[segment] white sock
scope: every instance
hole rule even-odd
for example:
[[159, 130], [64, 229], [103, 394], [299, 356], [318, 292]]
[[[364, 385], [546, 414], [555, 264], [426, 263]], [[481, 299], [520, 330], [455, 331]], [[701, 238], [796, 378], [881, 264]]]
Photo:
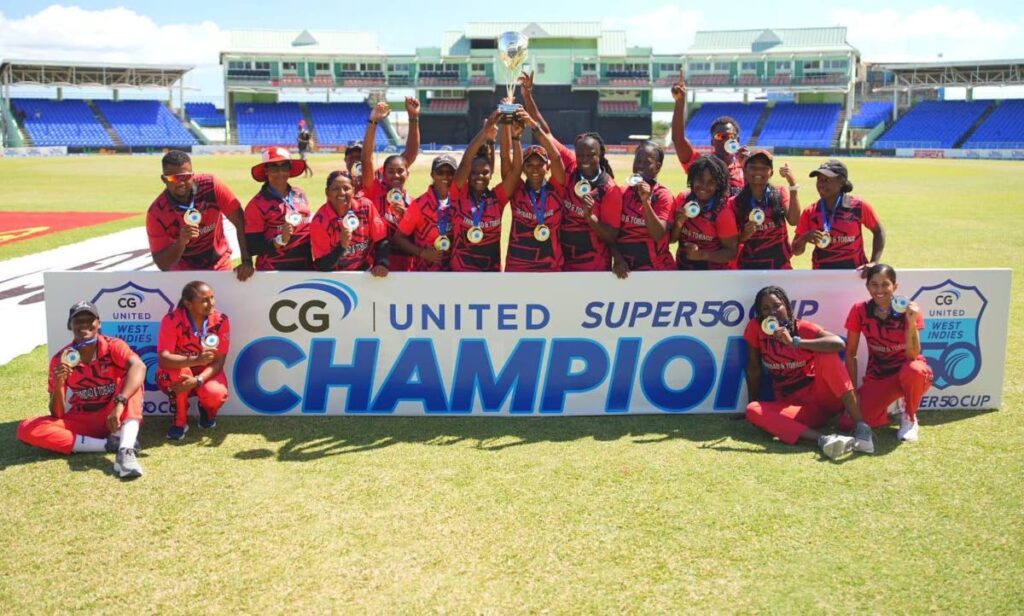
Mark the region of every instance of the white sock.
[[120, 448], [134, 448], [136, 443], [140, 427], [139, 421], [134, 419], [123, 421], [120, 431]]
[[104, 439], [82, 435], [76, 435], [72, 452], [77, 453], [98, 453], [105, 452], [106, 439]]

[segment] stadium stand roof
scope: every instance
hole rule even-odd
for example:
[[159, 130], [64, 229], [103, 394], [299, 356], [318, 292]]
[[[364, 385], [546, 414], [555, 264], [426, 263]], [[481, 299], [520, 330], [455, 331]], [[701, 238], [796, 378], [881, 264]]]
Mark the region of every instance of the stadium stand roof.
[[222, 61], [225, 56], [244, 54], [254, 54], [320, 56], [387, 55], [379, 47], [377, 36], [375, 32], [348, 32], [297, 30], [231, 30], [229, 34], [229, 43], [220, 55]]
[[875, 64], [876, 67], [893, 74], [894, 80], [892, 84], [875, 88], [875, 91], [887, 91], [911, 89], [932, 89], [942, 87], [963, 87], [970, 88], [983, 86], [1024, 85], [1024, 60], [999, 60], [977, 61]]
[[195, 67], [188, 65], [105, 64], [97, 63], [33, 61], [29, 60], [8, 60], [0, 64], [0, 83], [7, 85], [30, 85], [43, 86], [133, 88], [170, 88], [181, 81], [183, 75]]
[[827, 27], [823, 28], [765, 29], [712, 31], [696, 31], [694, 42], [686, 52], [687, 56], [735, 54], [801, 54], [823, 52], [835, 52], [852, 53], [859, 56], [859, 51], [846, 41], [846, 27]]
[[502, 33], [510, 31], [520, 32], [532, 39], [596, 39], [598, 44], [597, 54], [601, 56], [622, 57], [628, 56], [626, 32], [617, 30], [602, 30], [601, 22], [470, 22], [464, 30], [451, 30], [443, 32], [442, 55], [456, 57], [470, 55], [470, 40], [485, 39], [497, 39]]

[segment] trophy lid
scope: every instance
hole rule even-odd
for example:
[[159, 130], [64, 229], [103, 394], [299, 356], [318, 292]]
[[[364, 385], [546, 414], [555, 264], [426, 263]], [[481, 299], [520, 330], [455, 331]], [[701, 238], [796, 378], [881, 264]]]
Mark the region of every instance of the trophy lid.
[[529, 40], [526, 36], [518, 32], [509, 31], [501, 34], [498, 38], [497, 45], [500, 57], [506, 66], [521, 65], [525, 58], [527, 52]]

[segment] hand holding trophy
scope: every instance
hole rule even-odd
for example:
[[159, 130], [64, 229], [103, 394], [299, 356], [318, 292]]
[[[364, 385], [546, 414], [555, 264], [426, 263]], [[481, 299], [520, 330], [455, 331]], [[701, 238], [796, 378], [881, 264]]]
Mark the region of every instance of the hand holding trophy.
[[[514, 101], [515, 89], [520, 70], [525, 62], [528, 49], [528, 37], [518, 32], [504, 32], [498, 39], [498, 49], [499, 57], [508, 71], [506, 82], [507, 98]], [[511, 121], [517, 110], [522, 109], [521, 105], [513, 103], [502, 102], [497, 108], [502, 114], [506, 123]]]

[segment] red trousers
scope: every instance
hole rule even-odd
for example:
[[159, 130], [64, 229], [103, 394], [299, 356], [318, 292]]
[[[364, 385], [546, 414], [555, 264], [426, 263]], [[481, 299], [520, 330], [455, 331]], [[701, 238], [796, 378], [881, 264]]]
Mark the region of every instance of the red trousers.
[[193, 395], [197, 397], [199, 403], [206, 412], [209, 418], [213, 419], [228, 398], [228, 388], [225, 375], [223, 370], [199, 387], [189, 391], [175, 394], [170, 391], [169, 385], [179, 382], [194, 375], [191, 367], [181, 369], [159, 369], [157, 375], [157, 383], [161, 390], [170, 397], [174, 396], [175, 408], [175, 415], [173, 422], [175, 426], [182, 426], [187, 425], [188, 398]]
[[[859, 390], [860, 409], [865, 422], [874, 427], [888, 425], [887, 409], [895, 401], [902, 397], [905, 401], [905, 409], [908, 416], [915, 417], [924, 395], [931, 386], [933, 379], [932, 371], [923, 357], [904, 363], [898, 373], [879, 379], [865, 379]], [[848, 423], [845, 416], [842, 423]]]
[[[50, 416], [43, 416], [27, 419], [20, 423], [17, 430], [17, 438], [28, 445], [67, 455], [71, 453], [77, 436], [86, 436], [100, 438], [106, 438], [110, 433], [105, 421], [114, 405], [114, 401], [99, 411], [84, 411], [72, 408], [61, 418]], [[121, 420], [136, 419], [142, 421], [142, 389], [128, 399], [128, 403], [122, 413]]]
[[749, 422], [768, 432], [788, 444], [795, 444], [805, 430], [822, 426], [833, 416], [843, 412], [842, 395], [854, 389], [846, 368], [837, 353], [815, 354], [815, 376], [812, 384], [792, 394], [787, 399], [765, 402], [751, 402], [746, 408], [746, 417]]

